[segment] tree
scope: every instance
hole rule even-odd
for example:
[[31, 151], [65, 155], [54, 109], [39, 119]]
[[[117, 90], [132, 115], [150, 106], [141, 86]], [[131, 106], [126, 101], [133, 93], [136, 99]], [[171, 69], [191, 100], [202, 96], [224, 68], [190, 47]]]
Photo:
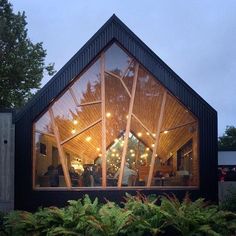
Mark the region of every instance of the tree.
[[219, 148], [236, 148], [236, 127], [232, 126], [227, 126], [224, 134], [222, 135], [224, 136], [219, 137], [219, 139], [218, 144]]
[[7, 0], [0, 0], [0, 107], [21, 107], [28, 99], [32, 97], [32, 89], [37, 90], [40, 86], [44, 71], [47, 71], [50, 76], [55, 72], [53, 63], [45, 66], [46, 49], [43, 49], [42, 42], [33, 44], [27, 36], [26, 24], [27, 25], [25, 13], [18, 12], [16, 15], [13, 11], [12, 6]]

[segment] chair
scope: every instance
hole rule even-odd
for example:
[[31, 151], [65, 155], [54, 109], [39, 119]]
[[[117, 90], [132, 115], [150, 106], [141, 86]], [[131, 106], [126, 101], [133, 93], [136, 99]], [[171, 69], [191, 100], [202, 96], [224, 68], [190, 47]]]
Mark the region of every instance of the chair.
[[50, 183], [49, 176], [38, 176], [39, 179], [39, 183], [40, 187], [50, 187]]
[[65, 177], [63, 175], [59, 175], [59, 187], [66, 187]]
[[136, 175], [130, 175], [128, 179], [128, 186], [135, 186], [136, 182], [136, 177], [137, 179]]

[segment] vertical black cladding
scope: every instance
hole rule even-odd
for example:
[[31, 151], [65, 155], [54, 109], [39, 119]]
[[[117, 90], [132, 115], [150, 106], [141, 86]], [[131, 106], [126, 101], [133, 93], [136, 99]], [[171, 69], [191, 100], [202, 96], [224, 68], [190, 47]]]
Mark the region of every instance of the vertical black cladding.
[[[129, 29], [114, 15], [108, 21], [70, 60], [26, 106], [16, 117], [15, 121], [16, 125], [15, 166], [15, 207], [18, 209], [24, 209], [31, 210], [41, 205], [63, 205], [68, 199], [76, 199], [83, 196], [85, 191], [32, 191], [32, 124], [34, 119], [47, 108], [52, 100], [59, 95], [76, 75], [80, 74], [97, 55], [109, 44], [114, 41], [121, 45], [125, 49], [136, 59], [175, 96], [187, 107], [188, 107], [199, 120], [199, 137], [200, 175], [200, 186], [199, 190], [189, 190], [193, 197], [203, 196], [210, 200], [217, 201], [217, 180], [216, 176], [217, 172], [216, 166], [217, 160], [217, 112], [209, 105], [157, 56]], [[120, 200], [125, 191], [100, 191], [87, 191], [93, 197], [97, 196], [102, 199], [105, 197], [112, 200]], [[184, 194], [185, 190], [169, 190], [181, 198]], [[164, 193], [160, 190], [146, 190], [141, 190], [145, 193]]]

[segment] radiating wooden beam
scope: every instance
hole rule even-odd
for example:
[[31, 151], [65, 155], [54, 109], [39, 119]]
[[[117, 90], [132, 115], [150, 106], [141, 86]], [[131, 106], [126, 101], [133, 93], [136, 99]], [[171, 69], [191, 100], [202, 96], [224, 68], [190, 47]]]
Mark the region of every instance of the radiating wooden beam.
[[131, 59], [126, 69], [125, 70], [121, 79], [123, 80], [124, 78], [127, 74], [131, 65], [134, 61], [134, 59]]
[[78, 107], [83, 106], [93, 105], [97, 104], [101, 104], [103, 102], [101, 100], [97, 100], [97, 101], [88, 102], [79, 104]]
[[124, 143], [122, 153], [121, 163], [119, 176], [118, 181], [118, 187], [120, 188], [122, 184], [122, 180], [124, 172], [124, 168], [126, 159], [127, 150], [128, 146], [128, 142], [130, 130], [131, 122], [131, 117], [133, 109], [135, 95], [137, 82], [139, 66], [138, 62], [135, 67], [135, 72], [134, 77], [131, 94], [130, 102], [129, 107], [128, 116], [125, 133], [124, 139]]
[[161, 133], [165, 132], [166, 131], [170, 131], [180, 128], [190, 125], [194, 124], [195, 122], [196, 124], [196, 121], [192, 121], [192, 122], [185, 123], [180, 125], [169, 128], [166, 129], [161, 131]]
[[64, 175], [66, 184], [67, 187], [70, 188], [72, 187], [69, 172], [65, 162], [66, 158], [65, 154], [64, 153], [63, 147], [61, 146], [61, 142], [59, 134], [59, 131], [57, 126], [55, 120], [52, 108], [49, 108], [49, 113], [53, 128], [56, 140], [59, 155], [60, 163], [61, 163]]
[[153, 134], [143, 123], [133, 112], [132, 115], [138, 122], [150, 135], [154, 140], [155, 138], [155, 136]]
[[153, 150], [152, 155], [150, 166], [148, 178], [147, 185], [147, 187], [150, 187], [151, 185], [152, 180], [153, 176], [154, 168], [155, 164], [156, 154], [157, 148], [159, 144], [161, 128], [164, 114], [165, 105], [166, 103], [167, 93], [165, 90], [164, 92], [161, 107], [161, 108], [158, 121], [156, 134], [156, 138]]
[[79, 103], [72, 88], [73, 87], [69, 87], [69, 91], [71, 95], [76, 106], [79, 106]]
[[107, 73], [107, 74], [116, 78], [119, 79], [126, 91], [129, 97], [131, 97], [131, 94], [128, 88], [120, 76], [119, 76], [114, 73], [106, 71], [105, 73]]
[[44, 132], [39, 130], [35, 130], [36, 133], [39, 133], [47, 136], [54, 137], [55, 139], [55, 135], [50, 133]]
[[64, 140], [61, 142], [59, 143], [62, 145], [63, 145], [72, 139], [81, 134], [89, 129], [102, 121], [101, 117], [100, 119], [99, 119], [83, 129], [79, 131], [78, 131], [74, 134], [68, 138]]
[[105, 188], [106, 186], [106, 165], [106, 119], [105, 100], [105, 57], [103, 52], [101, 55], [100, 74], [101, 72], [101, 94], [102, 104], [101, 108], [102, 118], [102, 155], [102, 187]]
[[82, 106], [86, 106], [90, 105], [99, 104], [103, 101], [100, 100], [94, 101], [82, 103], [79, 103], [71, 86], [69, 89], [69, 91], [70, 93], [76, 106], [78, 107]]

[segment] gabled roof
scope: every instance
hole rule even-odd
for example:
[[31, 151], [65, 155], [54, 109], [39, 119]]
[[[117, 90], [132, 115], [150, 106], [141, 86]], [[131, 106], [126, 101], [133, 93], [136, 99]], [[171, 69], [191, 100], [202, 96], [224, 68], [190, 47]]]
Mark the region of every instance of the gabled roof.
[[197, 116], [205, 109], [209, 112], [215, 115], [216, 111], [191, 88], [145, 44], [140, 39], [115, 15], [113, 15], [92, 37], [52, 78], [41, 90], [39, 90], [32, 100], [27, 103], [16, 115], [15, 120], [16, 122], [26, 114], [32, 119], [33, 119], [47, 107], [51, 101], [55, 99], [64, 88], [80, 73], [85, 69], [88, 65], [107, 45], [113, 41], [117, 42], [124, 48], [146, 68], [151, 73], [174, 95]]

